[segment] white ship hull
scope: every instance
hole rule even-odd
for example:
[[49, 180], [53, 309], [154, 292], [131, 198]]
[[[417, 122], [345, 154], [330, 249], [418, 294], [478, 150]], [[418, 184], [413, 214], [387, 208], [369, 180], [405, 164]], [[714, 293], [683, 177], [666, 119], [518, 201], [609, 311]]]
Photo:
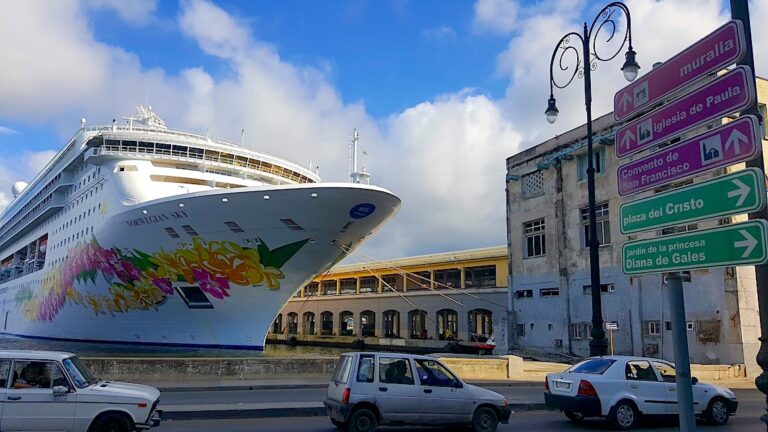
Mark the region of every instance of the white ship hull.
[[[326, 183], [220, 189], [172, 196], [144, 202], [115, 213], [105, 211], [90, 233], [75, 244], [53, 266], [0, 284], [1, 323], [2, 333], [19, 336], [78, 341], [219, 348], [262, 349], [273, 320], [285, 303], [303, 285], [330, 267], [396, 213], [401, 201], [386, 190], [370, 186]], [[183, 298], [182, 287], [196, 287], [205, 293], [205, 299]], [[179, 236], [173, 239], [166, 229], [170, 227]], [[225, 223], [236, 222], [235, 229]], [[193, 228], [191, 234], [183, 226]]]

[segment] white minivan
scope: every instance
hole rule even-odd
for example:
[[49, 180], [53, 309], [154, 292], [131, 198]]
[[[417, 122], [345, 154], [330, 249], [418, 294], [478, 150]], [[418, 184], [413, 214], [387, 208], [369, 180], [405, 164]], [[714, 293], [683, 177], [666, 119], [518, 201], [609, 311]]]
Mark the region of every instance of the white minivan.
[[508, 423], [511, 410], [505, 397], [495, 392], [465, 383], [434, 357], [392, 353], [359, 352], [343, 354], [340, 358], [328, 388], [327, 397], [324, 402], [331, 420], [336, 426], [349, 432], [373, 432], [379, 424], [390, 425], [471, 425], [476, 432], [494, 432], [499, 422]]
[[32, 351], [0, 351], [0, 428], [3, 432], [22, 431], [111, 432], [129, 432], [151, 428], [159, 424], [161, 413], [157, 408], [160, 392], [155, 388], [142, 385], [98, 380], [75, 354], [60, 352]]

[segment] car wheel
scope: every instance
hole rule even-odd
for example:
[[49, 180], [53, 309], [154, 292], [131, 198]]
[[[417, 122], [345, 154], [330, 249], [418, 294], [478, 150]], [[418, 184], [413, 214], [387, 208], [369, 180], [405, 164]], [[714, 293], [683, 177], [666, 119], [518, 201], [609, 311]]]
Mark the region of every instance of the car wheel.
[[579, 422], [583, 421], [585, 417], [582, 413], [571, 411], [566, 410], [564, 413], [567, 418], [575, 422]]
[[622, 430], [629, 430], [635, 427], [639, 419], [639, 413], [634, 404], [626, 400], [624, 400], [617, 403], [613, 408], [609, 416], [609, 420], [615, 428]]
[[377, 427], [377, 419], [375, 414], [368, 409], [362, 408], [353, 412], [348, 421], [345, 429], [349, 432], [373, 432]]
[[716, 397], [711, 400], [707, 409], [705, 415], [706, 420], [713, 424], [718, 425], [723, 425], [728, 422], [730, 415], [726, 401], [722, 398]]
[[498, 425], [498, 417], [495, 411], [489, 407], [480, 407], [475, 411], [472, 422], [472, 429], [476, 432], [495, 432]]
[[337, 428], [340, 430], [345, 431], [346, 431], [347, 427], [346, 428], [346, 423], [339, 421], [340, 420], [331, 419], [332, 424]]
[[88, 431], [91, 432], [132, 432], [132, 426], [129, 420], [125, 416], [117, 414], [108, 414], [95, 421]]

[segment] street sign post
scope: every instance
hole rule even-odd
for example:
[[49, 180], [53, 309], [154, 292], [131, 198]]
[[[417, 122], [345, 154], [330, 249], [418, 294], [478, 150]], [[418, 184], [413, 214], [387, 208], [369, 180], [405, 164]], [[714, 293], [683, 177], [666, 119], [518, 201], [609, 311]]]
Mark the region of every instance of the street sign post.
[[634, 241], [624, 244], [622, 252], [622, 267], [625, 274], [632, 275], [724, 266], [747, 265], [758, 265], [768, 262], [768, 254], [766, 250], [768, 231], [768, 222], [761, 220], [752, 221], [674, 235]]
[[756, 211], [764, 207], [766, 199], [765, 179], [761, 171], [755, 168], [750, 168], [696, 184], [622, 204], [620, 208], [620, 232], [626, 234], [713, 218]]
[[707, 132], [620, 166], [617, 170], [618, 193], [623, 196], [637, 193], [710, 170], [749, 160], [759, 154], [761, 147], [759, 120], [753, 116], [743, 116], [738, 119]]
[[620, 158], [633, 154], [654, 145], [673, 138], [690, 129], [748, 107], [755, 101], [755, 89], [751, 69], [746, 66], [738, 66], [729, 72], [685, 95], [641, 117], [626, 124], [617, 130], [615, 138], [616, 155]]
[[692, 45], [616, 93], [614, 99], [614, 116], [616, 120], [620, 121], [640, 112], [690, 83], [711, 73], [718, 71], [742, 58], [745, 50], [745, 37], [742, 23], [737, 20], [731, 20], [713, 32]]

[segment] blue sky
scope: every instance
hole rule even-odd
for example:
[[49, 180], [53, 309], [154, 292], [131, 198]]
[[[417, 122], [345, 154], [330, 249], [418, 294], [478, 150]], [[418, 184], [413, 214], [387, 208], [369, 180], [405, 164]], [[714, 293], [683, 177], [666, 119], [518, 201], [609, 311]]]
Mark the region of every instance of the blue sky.
[[[12, 182], [30, 179], [77, 130], [81, 116], [94, 125], [132, 114], [137, 103], [148, 101], [173, 129], [210, 133], [217, 138], [239, 141], [241, 128], [246, 130], [246, 145], [306, 164], [311, 158], [325, 180], [346, 181], [347, 147], [353, 128], [358, 128], [368, 156], [365, 162], [374, 184], [390, 189], [404, 200], [399, 216], [363, 249], [370, 258], [384, 258], [506, 244], [504, 178], [505, 158], [584, 122], [581, 81], [557, 93], [561, 116], [554, 127], [544, 121], [550, 55], [559, 37], [593, 16], [604, 3], [590, 0], [339, 0], [335, 1], [91, 0], [9, 0], [0, 16], [0, 49], [5, 65], [0, 81], [0, 203], [7, 203]], [[625, 0], [633, 15], [634, 42], [643, 73], [728, 20], [726, 0]], [[613, 94], [626, 84], [619, 70], [623, 55], [597, 68], [593, 88], [595, 116], [610, 112]], [[768, 22], [768, 0], [751, 1], [754, 22]], [[768, 75], [768, 57], [757, 55], [758, 74]], [[767, 37], [755, 38], [756, 53], [768, 52]]]

